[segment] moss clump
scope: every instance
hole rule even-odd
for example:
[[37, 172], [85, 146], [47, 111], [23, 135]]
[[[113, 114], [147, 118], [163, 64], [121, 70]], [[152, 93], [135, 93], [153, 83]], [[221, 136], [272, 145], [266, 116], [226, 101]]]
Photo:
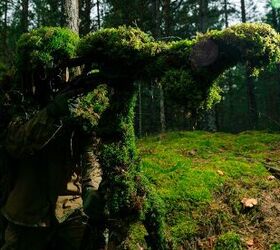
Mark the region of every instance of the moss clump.
[[227, 232], [219, 237], [217, 241], [215, 246], [215, 250], [242, 250], [242, 245], [241, 240], [239, 235], [234, 232]]
[[0, 62], [0, 84], [7, 73], [8, 69], [6, 65], [4, 63]]
[[91, 130], [97, 126], [101, 116], [103, 112], [107, 109], [109, 105], [109, 101], [108, 90], [106, 85], [99, 85], [91, 92], [81, 97], [76, 98], [75, 100], [71, 100], [70, 105], [70, 112], [73, 119], [77, 122], [87, 131]]
[[129, 236], [126, 241], [124, 241], [122, 245], [123, 248], [121, 249], [141, 249], [139, 248], [147, 249], [148, 247], [146, 243], [145, 238], [147, 236], [147, 232], [145, 228], [142, 223], [137, 222], [137, 223], [131, 225], [131, 226], [128, 233], [129, 235]]
[[238, 55], [243, 62], [248, 61], [255, 66], [263, 66], [280, 60], [280, 53], [279, 49], [280, 41], [280, 36], [270, 25], [266, 24], [247, 23], [243, 24], [235, 25], [222, 31], [211, 31], [205, 35], [205, 37], [199, 37], [198, 41], [207, 37], [211, 37], [214, 41], [222, 44], [225, 46], [230, 46], [239, 52], [234, 58]]
[[41, 27], [43, 28], [35, 29], [28, 33], [23, 34], [17, 42], [16, 63], [19, 74], [26, 74], [26, 71], [36, 73], [36, 70], [43, 68], [51, 68], [55, 67], [59, 63], [66, 59], [73, 58], [76, 54], [76, 47], [79, 40], [79, 36], [70, 30], [65, 28], [53, 27]]
[[[203, 35], [199, 35], [196, 39], [167, 43], [154, 41], [150, 36], [137, 29], [122, 26], [118, 28], [104, 29], [88, 35], [81, 40], [78, 47], [78, 54], [83, 57], [87, 57], [91, 63], [95, 63], [94, 66], [111, 79], [116, 78], [119, 85], [126, 81], [119, 80], [122, 79], [131, 79], [130, 84], [138, 80], [145, 78], [162, 80], [166, 89], [165, 93], [179, 104], [184, 105], [187, 111], [195, 111], [202, 107], [209, 108], [220, 99], [219, 94], [220, 90], [214, 83], [216, 78], [226, 69], [239, 63], [245, 63], [249, 61], [252, 67], [261, 67], [265, 65], [279, 60], [280, 56], [280, 37], [269, 25], [263, 24], [239, 24], [221, 31], [211, 31]], [[208, 57], [209, 51], [212, 47], [212, 55]]]
[[252, 68], [252, 73], [257, 74], [262, 67], [268, 64], [279, 61], [280, 57], [280, 35], [267, 24], [239, 24], [220, 31], [214, 30], [201, 35], [190, 41], [180, 41], [172, 43], [156, 58], [157, 63], [161, 65], [158, 69], [157, 74], [159, 78], [163, 78], [168, 94], [167, 98], [175, 99], [176, 102], [185, 105], [186, 109], [191, 112], [205, 106], [210, 107], [220, 99], [219, 94], [220, 90], [215, 84], [215, 80], [224, 70], [233, 66], [239, 63], [248, 63]]
[[276, 243], [271, 246], [270, 250], [280, 250], [280, 243]]
[[170, 70], [165, 73], [161, 81], [163, 85], [164, 91], [167, 98], [173, 102], [182, 106], [189, 111], [193, 111], [199, 109], [206, 109], [210, 108], [221, 100], [221, 89], [215, 84], [211, 85], [209, 89], [205, 88], [202, 83], [194, 81], [190, 71], [185, 69], [179, 70]]
[[[135, 77], [135, 73], [143, 72], [143, 68], [153, 55], [155, 55], [160, 48], [160, 44], [155, 42], [152, 37], [138, 29], [122, 26], [118, 28], [113, 28], [103, 29], [94, 33], [91, 33], [84, 37], [79, 44], [78, 49], [78, 54], [83, 57], [91, 57], [92, 62], [97, 62], [102, 70], [113, 75], [109, 77], [124, 77], [126, 78]], [[130, 75], [126, 74], [129, 72]]]

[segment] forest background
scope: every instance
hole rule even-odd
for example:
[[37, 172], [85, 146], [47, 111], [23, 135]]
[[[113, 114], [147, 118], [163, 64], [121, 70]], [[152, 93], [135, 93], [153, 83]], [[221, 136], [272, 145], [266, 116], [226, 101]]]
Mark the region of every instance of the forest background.
[[[213, 108], [207, 109], [195, 116], [185, 112], [184, 107], [176, 106], [165, 97], [160, 82], [152, 82], [143, 86], [139, 83], [135, 125], [138, 136], [170, 130], [200, 129], [212, 131], [237, 132], [245, 130], [260, 130], [264, 129], [273, 130], [280, 130], [280, 65], [269, 65], [259, 76], [254, 76], [247, 65], [238, 65], [224, 73], [217, 81], [218, 91], [221, 95], [216, 98], [220, 102]], [[104, 27], [116, 27], [120, 25], [135, 26], [150, 34], [157, 40], [178, 40], [195, 37], [198, 32], [203, 33], [210, 29], [221, 29], [240, 22], [265, 22], [271, 24], [278, 32], [280, 28], [280, 10], [272, 8], [271, 1], [240, 0], [96, 0], [79, 0], [79, 14], [80, 18], [79, 31], [81, 37], [90, 32], [98, 30]], [[42, 26], [63, 26], [65, 22], [64, 10], [67, 0], [0, 0], [0, 78], [8, 71], [13, 71], [13, 66], [16, 42], [21, 34], [31, 29]]]

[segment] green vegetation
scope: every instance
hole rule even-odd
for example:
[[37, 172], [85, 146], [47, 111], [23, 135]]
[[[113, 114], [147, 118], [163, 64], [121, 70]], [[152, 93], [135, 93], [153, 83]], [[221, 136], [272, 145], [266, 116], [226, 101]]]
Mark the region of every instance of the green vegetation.
[[237, 234], [233, 232], [229, 232], [220, 236], [217, 241], [215, 249], [218, 250], [238, 250], [242, 249], [240, 236]]
[[[241, 202], [242, 198], [256, 198], [262, 204], [263, 194], [269, 192], [278, 186], [278, 181], [274, 180], [270, 181], [267, 177], [271, 175], [264, 166], [264, 162], [269, 159], [271, 164], [280, 159], [278, 154], [280, 135], [263, 132], [245, 132], [240, 134], [210, 133], [198, 131], [194, 132], [172, 132], [139, 140], [138, 145], [142, 161], [142, 172], [148, 179], [153, 191], [157, 192], [166, 209], [164, 233], [175, 250], [181, 246], [193, 246], [198, 243], [207, 244], [207, 239], [213, 237], [217, 240], [217, 249], [240, 249], [240, 243], [243, 238], [235, 233], [253, 237], [256, 232], [248, 233], [246, 227], [258, 227], [261, 223], [263, 215], [261, 205], [250, 210], [244, 209]], [[272, 244], [269, 240], [264, 244]]]
[[85, 130], [89, 131], [96, 127], [98, 123], [103, 112], [108, 108], [109, 104], [108, 90], [106, 85], [99, 85], [91, 92], [81, 97], [75, 98], [75, 100], [71, 100], [70, 105], [70, 110], [72, 119], [81, 124], [81, 125]]
[[280, 245], [278, 242], [277, 244], [273, 244], [271, 248], [271, 250], [279, 250], [280, 249]]
[[[279, 44], [280, 46], [280, 37], [268, 24], [254, 24], [241, 24], [219, 31], [215, 30], [199, 36], [192, 40], [187, 40], [167, 43], [161, 42], [155, 42], [153, 38], [138, 29], [128, 27], [124, 27], [103, 29], [97, 32], [89, 34], [82, 38], [78, 46], [78, 55], [87, 58], [95, 65], [92, 66], [110, 79], [114, 79], [120, 84], [126, 83], [131, 84], [135, 81], [146, 79], [157, 79], [162, 81], [166, 96], [182, 106], [187, 110], [193, 112], [204, 107], [210, 108], [214, 104], [220, 100], [220, 90], [214, 83], [216, 78], [227, 69], [239, 63], [244, 63], [249, 62], [254, 69], [255, 75], [263, 67], [268, 64], [278, 61], [280, 57]], [[209, 48], [212, 54], [208, 58]], [[126, 72], [130, 72], [129, 76]]]
[[36, 29], [28, 33], [23, 34], [20, 38], [17, 44], [17, 54], [16, 58], [17, 62], [17, 70], [22, 73], [26, 70], [27, 62], [30, 69], [28, 69], [34, 71], [41, 67], [52, 68], [64, 60], [74, 57], [76, 53], [76, 47], [79, 40], [79, 36], [70, 30], [65, 28], [53, 27], [44, 27], [42, 28]]
[[[192, 168], [193, 161], [187, 151], [182, 151], [183, 140], [174, 155], [168, 140], [162, 142], [162, 155], [149, 159], [144, 158], [145, 176], [140, 171], [140, 162], [136, 152], [134, 126], [134, 113], [136, 101], [136, 90], [135, 81], [146, 79], [153, 80], [163, 80], [165, 92], [171, 94], [173, 98], [191, 112], [197, 111], [203, 106], [209, 107], [219, 100], [219, 90], [215, 83], [216, 78], [227, 69], [237, 64], [250, 62], [254, 67], [260, 67], [279, 59], [279, 35], [267, 25], [259, 24], [242, 24], [220, 31], [212, 31], [191, 41], [187, 40], [173, 43], [156, 42], [148, 35], [138, 29], [122, 27], [115, 29], [104, 29], [87, 35], [78, 42], [78, 37], [68, 30], [59, 28], [42, 28], [23, 35], [18, 43], [17, 54], [19, 77], [23, 77], [23, 83], [28, 85], [31, 91], [34, 92], [32, 84], [48, 86], [50, 79], [45, 78], [46, 70], [51, 68], [58, 71], [57, 66], [64, 60], [74, 56], [77, 48], [77, 55], [82, 59], [88, 74], [95, 73], [103, 77], [102, 83], [106, 83], [107, 90], [93, 92], [96, 98], [89, 95], [77, 102], [81, 108], [92, 108], [91, 114], [75, 109], [78, 119], [88, 119], [92, 126], [97, 126], [96, 132], [101, 139], [100, 160], [103, 170], [103, 182], [102, 189], [106, 198], [106, 212], [112, 221], [109, 226], [114, 235], [115, 244], [120, 247], [127, 242], [129, 233], [136, 230], [132, 228], [141, 220], [147, 231], [146, 243], [153, 249], [173, 248], [196, 237], [203, 225], [210, 227], [214, 220], [228, 220], [229, 214], [220, 209], [220, 214], [203, 220], [199, 217], [205, 214], [213, 197], [213, 190], [219, 193], [231, 192], [229, 203], [236, 213], [240, 213], [241, 207], [237, 201], [242, 185], [250, 186], [252, 176], [264, 176], [266, 172], [258, 161], [253, 168], [233, 155], [227, 159], [219, 158], [222, 154], [217, 148], [217, 143], [225, 144], [224, 147], [231, 147], [223, 141], [211, 141], [210, 135], [201, 138], [197, 146], [190, 149], [195, 151], [190, 154], [199, 155], [199, 166]], [[235, 179], [242, 180], [241, 188], [231, 189], [230, 182]], [[215, 172], [217, 166], [228, 174], [222, 177]], [[207, 161], [210, 156], [216, 160], [215, 164]], [[153, 140], [151, 149], [155, 150], [157, 143]], [[200, 208], [195, 215], [192, 211], [195, 206]], [[267, 186], [265, 181], [258, 186]], [[210, 47], [211, 57], [207, 58]], [[176, 137], [181, 138], [176, 134], [169, 134]], [[189, 185], [187, 189], [182, 188], [187, 184]], [[98, 102], [91, 105], [92, 100]], [[96, 115], [103, 112], [102, 117]], [[252, 155], [253, 159], [260, 157]], [[50, 72], [50, 76], [57, 72]], [[224, 183], [228, 183], [228, 190]], [[190, 215], [184, 220], [186, 214]], [[180, 212], [175, 212], [178, 207]], [[170, 230], [166, 231], [167, 225]]]
[[[97, 32], [91, 33], [81, 39], [78, 48], [78, 54], [83, 57], [91, 57], [92, 62], [97, 62], [100, 70], [105, 74], [111, 78], [134, 78], [132, 79], [143, 77], [139, 74], [143, 73], [143, 69], [145, 65], [150, 63], [152, 57], [165, 47], [163, 43], [156, 43], [152, 37], [138, 29], [122, 26], [118, 28], [113, 28], [103, 29]], [[130, 71], [130, 75], [126, 74]]]

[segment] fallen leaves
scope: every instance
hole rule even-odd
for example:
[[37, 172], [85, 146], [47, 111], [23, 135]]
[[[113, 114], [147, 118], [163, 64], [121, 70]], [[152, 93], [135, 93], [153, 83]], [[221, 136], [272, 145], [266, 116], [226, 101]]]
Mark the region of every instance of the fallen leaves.
[[253, 246], [254, 244], [254, 239], [250, 239], [246, 241], [247, 248], [248, 246], [249, 248]]
[[224, 176], [224, 172], [220, 170], [217, 170], [217, 172], [220, 176]]
[[276, 178], [276, 177], [272, 175], [271, 175], [266, 178], [270, 181], [277, 179]]
[[191, 150], [188, 152], [189, 157], [190, 156], [195, 156], [197, 154], [197, 150], [195, 149]]
[[241, 201], [241, 202], [245, 208], [251, 208], [257, 205], [258, 203], [257, 199], [253, 198], [243, 198]]

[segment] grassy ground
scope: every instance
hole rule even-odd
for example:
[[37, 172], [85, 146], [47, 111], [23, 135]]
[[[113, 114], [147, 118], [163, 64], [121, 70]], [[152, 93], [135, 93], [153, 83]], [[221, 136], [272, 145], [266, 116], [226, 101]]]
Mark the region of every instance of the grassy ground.
[[[280, 134], [261, 132], [247, 132], [236, 135], [221, 133], [210, 133], [199, 131], [195, 132], [173, 132], [157, 136], [145, 138], [138, 141], [138, 147], [142, 158], [143, 172], [153, 185], [164, 202], [166, 211], [166, 220], [165, 233], [170, 242], [170, 249], [215, 249], [219, 250], [252, 249], [280, 249], [280, 192], [278, 180], [269, 176], [273, 175], [263, 166], [267, 164], [277, 166], [280, 161]], [[243, 198], [254, 198], [259, 203], [251, 208], [246, 208], [241, 202]]]

